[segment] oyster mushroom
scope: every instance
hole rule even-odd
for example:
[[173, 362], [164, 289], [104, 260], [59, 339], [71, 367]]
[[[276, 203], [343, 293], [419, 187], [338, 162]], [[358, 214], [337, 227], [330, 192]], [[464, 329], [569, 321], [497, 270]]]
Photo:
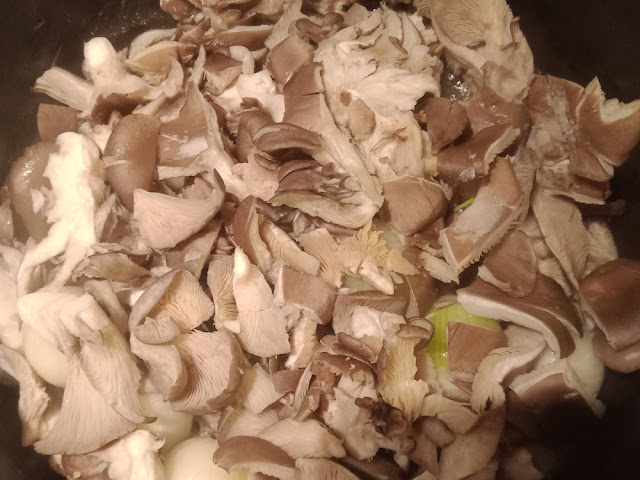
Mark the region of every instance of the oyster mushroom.
[[261, 473], [286, 480], [296, 478], [296, 473], [295, 463], [285, 451], [266, 440], [255, 437], [239, 436], [226, 440], [214, 453], [214, 462], [221, 467], [229, 471], [244, 469], [251, 473]]
[[80, 366], [76, 364], [72, 368], [63, 396], [62, 407], [51, 430], [35, 443], [35, 449], [40, 453], [49, 455], [58, 453], [69, 454], [78, 454], [90, 452], [134, 430], [137, 424], [122, 416], [106, 403], [103, 397], [92, 385]]
[[330, 460], [319, 458], [300, 458], [296, 460], [296, 467], [304, 478], [311, 480], [328, 480], [332, 479], [351, 480], [356, 480], [359, 478], [346, 468]]
[[460, 322], [449, 322], [448, 327], [448, 358], [450, 370], [466, 372], [473, 374], [477, 372], [479, 365], [489, 352], [497, 348], [506, 346], [507, 342], [504, 333], [500, 330], [494, 330], [481, 327]]
[[471, 286], [458, 291], [458, 300], [467, 311], [472, 314], [511, 322], [540, 332], [553, 351], [564, 357], [568, 356], [574, 350], [575, 346], [572, 335], [580, 336], [582, 327], [580, 321], [569, 300], [565, 295], [560, 286], [550, 278], [539, 274], [531, 294], [525, 297], [512, 297], [480, 279], [476, 280]]
[[551, 363], [518, 377], [508, 387], [515, 392], [520, 399], [536, 411], [540, 411], [567, 400], [573, 400], [582, 402], [591, 408], [598, 416], [604, 412], [604, 405], [596, 398], [594, 394], [589, 392], [574, 370], [565, 358]]
[[[29, 292], [33, 272], [35, 268], [60, 254], [64, 253], [64, 261], [50, 284], [54, 286], [64, 285], [77, 265], [82, 260], [97, 241], [94, 224], [96, 211], [106, 193], [99, 162], [99, 151], [96, 145], [85, 137], [79, 134], [67, 132], [59, 136], [56, 143], [57, 151], [49, 156], [47, 165], [42, 175], [51, 182], [54, 204], [47, 212], [47, 218], [53, 223], [47, 235], [42, 241], [26, 252], [19, 270], [17, 283], [19, 295]], [[86, 199], [82, 203], [78, 203], [77, 198]]]
[[195, 414], [201, 414], [219, 411], [233, 402], [235, 393], [242, 383], [242, 375], [246, 360], [239, 344], [231, 334], [225, 331], [209, 333], [196, 331], [191, 333], [178, 336], [173, 343], [176, 347], [185, 366], [185, 372], [188, 379], [184, 388], [177, 397], [171, 403], [174, 410]]
[[[531, 121], [529, 111], [525, 103], [514, 101], [507, 101], [488, 87], [483, 87], [470, 98], [466, 106], [466, 110], [472, 130], [476, 132], [493, 125], [504, 124], [510, 125], [519, 130], [521, 139], [529, 130]], [[532, 98], [530, 92], [528, 98]]]
[[[430, 182], [422, 178], [408, 177], [402, 177], [382, 184], [385, 198], [385, 206], [389, 214], [389, 223], [400, 232], [406, 235], [410, 235], [425, 229], [434, 221], [445, 213], [447, 205], [447, 200], [441, 186], [435, 182]], [[406, 208], [409, 201], [415, 208]]]
[[65, 106], [42, 103], [38, 107], [37, 120], [38, 130], [41, 140], [47, 142], [54, 142], [59, 135], [66, 132], [75, 132], [79, 126], [78, 111], [72, 108]]
[[251, 264], [247, 255], [238, 247], [235, 252], [234, 259], [233, 293], [235, 298], [238, 312], [237, 319], [239, 323], [238, 340], [246, 351], [255, 355], [266, 357], [289, 352], [290, 348], [286, 326], [286, 319], [283, 312], [274, 304], [274, 298], [271, 289], [258, 268]]
[[626, 347], [616, 350], [613, 349], [602, 332], [596, 332], [593, 338], [593, 347], [595, 355], [609, 368], [618, 372], [627, 373], [633, 372], [640, 369], [640, 341]]
[[236, 393], [238, 401], [247, 411], [253, 414], [258, 415], [271, 405], [279, 400], [284, 395], [276, 391], [274, 383], [271, 377], [259, 364], [255, 364], [254, 366], [244, 371], [241, 385]]
[[478, 271], [478, 276], [482, 279], [510, 295], [520, 297], [530, 294], [534, 288], [538, 272], [537, 259], [531, 239], [522, 230], [518, 230], [505, 237], [499, 245], [492, 249]]
[[497, 446], [503, 429], [505, 413], [503, 409], [498, 409], [490, 411], [479, 417], [477, 423], [467, 432], [458, 436], [451, 444], [443, 448], [439, 464], [439, 478], [446, 480], [458, 480], [481, 471], [489, 464]]
[[133, 306], [129, 319], [129, 328], [133, 331], [144, 325], [145, 318], [157, 318], [164, 314], [174, 322], [181, 332], [185, 333], [199, 326], [213, 315], [213, 305], [202, 289], [197, 279], [187, 271], [181, 270], [172, 270], [161, 277], [148, 287]]
[[135, 189], [149, 190], [155, 170], [157, 137], [160, 127], [160, 121], [152, 117], [138, 114], [134, 114], [125, 117], [118, 122], [111, 135], [103, 153], [107, 159], [106, 178], [122, 203], [129, 211], [133, 210], [133, 193]]
[[488, 180], [478, 191], [474, 203], [457, 216], [449, 226], [439, 232], [439, 241], [443, 248], [443, 252], [447, 261], [456, 272], [460, 272], [470, 264], [478, 260], [482, 254], [498, 242], [521, 212], [523, 195], [510, 161], [503, 157], [497, 157], [493, 164], [488, 176]]
[[267, 57], [266, 67], [270, 72], [273, 78], [282, 85], [286, 84], [289, 80], [301, 67], [309, 62], [313, 59], [313, 47], [296, 35], [292, 34], [278, 44], [271, 48]]
[[581, 281], [580, 286], [580, 294], [597, 325], [603, 332], [610, 346], [615, 350], [621, 351], [640, 341], [640, 331], [635, 315], [637, 311], [636, 304], [638, 297], [637, 291], [638, 283], [637, 279], [640, 274], [640, 263], [632, 260], [620, 259], [603, 264]]
[[498, 124], [484, 129], [475, 134], [471, 139], [463, 143], [452, 146], [440, 152], [437, 157], [437, 168], [439, 177], [450, 183], [467, 182], [487, 174], [491, 163], [514, 142], [521, 132], [509, 125], [502, 125]]
[[529, 84], [533, 76], [533, 57], [526, 40], [519, 27], [518, 22], [504, 0], [489, 3], [479, 0], [471, 2], [434, 0], [428, 2], [434, 28], [440, 42], [451, 56], [488, 86], [507, 100], [520, 99], [526, 96]]
[[560, 198], [548, 196], [538, 190], [533, 196], [532, 209], [547, 245], [560, 264], [568, 280], [577, 288], [579, 280], [583, 277], [587, 257], [588, 233], [582, 221], [582, 216], [574, 203]]
[[200, 230], [213, 218], [222, 205], [226, 193], [224, 185], [220, 177], [214, 171], [212, 191], [206, 199], [175, 197], [159, 193], [150, 192], [137, 188], [133, 191], [133, 218], [137, 224], [144, 242], [151, 247], [157, 249], [171, 248]]
[[[46, 211], [45, 199], [43, 189], [49, 189], [50, 185], [47, 178], [43, 176], [49, 160], [49, 156], [56, 151], [55, 144], [40, 142], [26, 149], [22, 155], [13, 162], [7, 178], [7, 183], [12, 206], [27, 230], [30, 236], [37, 241], [44, 239], [47, 235], [49, 228], [45, 211]], [[42, 202], [33, 201], [40, 197]]]
[[418, 121], [426, 126], [431, 143], [433, 153], [437, 154], [446, 147], [462, 135], [469, 125], [469, 120], [465, 107], [458, 102], [453, 102], [449, 99], [441, 97], [432, 97], [426, 99], [421, 109], [416, 115]]
[[339, 458], [344, 457], [346, 453], [339, 439], [332, 434], [317, 420], [310, 419], [301, 422], [293, 420], [282, 420], [262, 430], [257, 436], [283, 449], [289, 456], [295, 460], [306, 457], [318, 458], [327, 457]]
[[232, 283], [233, 276], [234, 260], [232, 256], [216, 254], [212, 258], [208, 268], [207, 277], [207, 284], [210, 290], [214, 304], [214, 310], [215, 314], [214, 319], [217, 329], [226, 328], [231, 330], [231, 326], [235, 321], [238, 313], [233, 294]]
[[276, 284], [274, 293], [276, 302], [285, 305], [292, 305], [298, 308], [306, 314], [313, 320], [321, 324], [325, 324], [329, 323], [333, 315], [333, 309], [336, 297], [336, 290], [333, 286], [316, 276], [298, 272], [292, 268], [285, 265], [281, 269], [279, 278]]

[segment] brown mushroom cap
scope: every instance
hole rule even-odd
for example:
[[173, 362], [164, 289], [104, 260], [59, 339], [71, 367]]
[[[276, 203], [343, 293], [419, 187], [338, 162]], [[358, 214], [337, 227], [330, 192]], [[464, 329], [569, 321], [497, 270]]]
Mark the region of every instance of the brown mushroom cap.
[[493, 248], [487, 256], [483, 264], [478, 271], [478, 276], [511, 296], [521, 297], [530, 294], [534, 287], [538, 272], [537, 257], [531, 240], [524, 232], [518, 230], [505, 237], [499, 245]]
[[[447, 200], [441, 187], [435, 182], [430, 182], [422, 178], [408, 177], [401, 177], [394, 180], [383, 183], [383, 187], [386, 208], [389, 215], [389, 223], [400, 232], [406, 235], [411, 235], [426, 228], [434, 221], [445, 213], [447, 206]], [[410, 204], [412, 208], [406, 208]]]
[[41, 103], [38, 108], [37, 119], [38, 132], [42, 141], [50, 142], [54, 142], [59, 134], [66, 132], [75, 132], [79, 126], [78, 111], [69, 107], [58, 105]]
[[[520, 130], [520, 135], [524, 135], [528, 131], [530, 122], [530, 115], [527, 107], [524, 103], [516, 102], [509, 102], [505, 100], [488, 87], [485, 86], [473, 95], [469, 100], [466, 109], [469, 121], [474, 132], [478, 131], [492, 125], [503, 124], [508, 124]], [[530, 99], [532, 96], [532, 87], [530, 87], [529, 94]], [[534, 83], [538, 77], [534, 77]]]
[[470, 314], [508, 321], [541, 332], [550, 347], [562, 357], [566, 357], [573, 352], [575, 345], [570, 332], [578, 335], [581, 328], [578, 318], [572, 306], [559, 285], [551, 279], [543, 275], [539, 275], [534, 289], [529, 296], [517, 298], [508, 295], [481, 279], [477, 279], [471, 286], [458, 291], [458, 300]]
[[493, 330], [459, 322], [448, 322], [448, 357], [450, 370], [455, 371], [461, 371], [475, 374], [480, 364], [487, 354], [497, 348], [507, 346], [507, 340], [505, 334], [500, 330]]
[[43, 175], [48, 163], [49, 155], [57, 151], [55, 143], [40, 142], [26, 149], [21, 157], [14, 161], [8, 176], [7, 181], [12, 206], [24, 224], [30, 236], [39, 241], [46, 237], [49, 227], [42, 208], [36, 213], [33, 202], [32, 190], [39, 191], [42, 187], [49, 188], [49, 181]]
[[312, 61], [314, 52], [313, 47], [296, 35], [292, 34], [270, 50], [267, 59], [266, 67], [277, 82], [283, 85], [289, 81], [296, 71], [300, 70], [304, 65]]
[[306, 95], [320, 93], [324, 93], [324, 84], [322, 78], [322, 64], [315, 62], [309, 62], [296, 71], [283, 88], [283, 93], [286, 95]]
[[498, 124], [484, 129], [475, 134], [471, 139], [461, 144], [450, 147], [440, 152], [437, 157], [437, 167], [438, 175], [446, 181], [450, 183], [465, 182], [487, 174], [489, 170], [489, 166], [497, 156], [509, 147], [516, 139], [521, 132], [507, 124], [502, 125]]
[[615, 371], [623, 373], [630, 373], [640, 369], [640, 341], [617, 351], [610, 346], [602, 332], [596, 332], [593, 338], [593, 348], [596, 355], [607, 367]]
[[524, 195], [509, 159], [499, 156], [493, 163], [491, 170], [486, 181], [479, 189], [473, 204], [465, 209], [460, 215], [456, 216], [449, 226], [440, 231], [439, 238], [445, 258], [457, 274], [470, 264], [478, 260], [481, 255], [499, 241], [516, 218], [520, 215], [523, 204]]
[[465, 107], [458, 102], [452, 102], [450, 99], [442, 97], [431, 97], [426, 99], [422, 108], [416, 115], [417, 120], [421, 123], [426, 125], [427, 131], [432, 144], [432, 152], [436, 154], [463, 134], [463, 133], [469, 125], [469, 119]]
[[133, 211], [133, 191], [138, 188], [149, 191], [155, 170], [157, 139], [160, 127], [160, 121], [154, 117], [138, 114], [132, 114], [121, 119], [114, 129], [104, 150], [105, 157], [110, 157], [106, 172], [107, 179], [120, 200], [128, 210]]
[[631, 260], [619, 259], [604, 264], [596, 269], [580, 282], [580, 294], [593, 313], [594, 319], [605, 335], [611, 347], [615, 350], [622, 350], [640, 341], [640, 320], [638, 316], [640, 309], [640, 262]]
[[294, 305], [299, 308], [310, 314], [312, 319], [318, 323], [325, 324], [331, 321], [332, 316], [337, 293], [336, 288], [319, 277], [299, 272], [285, 264], [281, 270], [275, 290], [276, 301], [286, 304]]

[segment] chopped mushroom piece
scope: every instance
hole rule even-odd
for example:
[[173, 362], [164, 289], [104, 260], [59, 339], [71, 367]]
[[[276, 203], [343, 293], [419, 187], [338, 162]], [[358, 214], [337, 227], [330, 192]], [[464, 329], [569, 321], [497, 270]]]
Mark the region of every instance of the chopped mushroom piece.
[[440, 232], [439, 239], [446, 260], [456, 272], [460, 272], [470, 264], [478, 260], [482, 254], [498, 242], [521, 212], [522, 206], [523, 194], [509, 159], [499, 156], [494, 162], [488, 176], [488, 181], [480, 187], [472, 205], [467, 208], [447, 227]]
[[420, 111], [416, 115], [419, 122], [425, 124], [432, 144], [432, 153], [437, 154], [447, 146], [460, 137], [469, 125], [469, 119], [465, 107], [458, 102], [453, 102], [449, 99], [441, 97], [431, 97], [426, 100]]
[[119, 121], [110, 136], [104, 151], [105, 159], [107, 163], [106, 177], [111, 187], [116, 193], [119, 199], [128, 210], [133, 210], [133, 197], [135, 189], [149, 190], [153, 179], [156, 160], [156, 150], [157, 138], [160, 127], [160, 121], [154, 117], [137, 114], [133, 114], [125, 117]]
[[[425, 229], [434, 221], [445, 213], [447, 205], [447, 199], [443, 190], [437, 182], [430, 182], [422, 178], [406, 177], [401, 177], [392, 181], [383, 183], [383, 189], [385, 197], [385, 205], [389, 214], [389, 224], [405, 235], [410, 235]], [[410, 202], [412, 207], [406, 208]]]
[[296, 473], [295, 463], [285, 451], [266, 440], [255, 437], [239, 436], [226, 441], [214, 452], [214, 462], [221, 467], [229, 471], [244, 469], [251, 473], [261, 473], [285, 480], [296, 479]]
[[478, 271], [478, 276], [482, 279], [510, 295], [517, 297], [529, 295], [533, 290], [538, 273], [537, 257], [534, 250], [533, 244], [528, 236], [522, 230], [518, 230], [505, 237], [501, 243], [490, 252]]
[[471, 286], [458, 291], [458, 301], [472, 314], [511, 322], [540, 332], [553, 351], [565, 358], [576, 348], [572, 335], [580, 335], [581, 329], [580, 321], [573, 307], [558, 284], [548, 277], [539, 274], [537, 281], [531, 294], [525, 297], [512, 297], [480, 279], [475, 280]]
[[312, 275], [298, 272], [292, 268], [285, 265], [281, 270], [275, 289], [275, 301], [283, 305], [292, 305], [302, 310], [312, 319], [318, 323], [323, 324], [329, 323], [333, 315], [334, 304], [336, 297], [336, 289], [331, 285], [320, 278]]
[[640, 341], [640, 323], [636, 317], [639, 308], [637, 304], [640, 299], [638, 292], [640, 284], [640, 263], [632, 260], [621, 259], [606, 263], [595, 270], [580, 283], [580, 293], [597, 325], [603, 332], [610, 346], [615, 350], [622, 350]]

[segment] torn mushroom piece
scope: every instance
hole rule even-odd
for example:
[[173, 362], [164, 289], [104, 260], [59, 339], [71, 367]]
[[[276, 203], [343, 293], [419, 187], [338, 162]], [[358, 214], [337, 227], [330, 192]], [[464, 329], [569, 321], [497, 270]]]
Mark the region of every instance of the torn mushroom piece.
[[466, 310], [475, 315], [479, 315], [511, 322], [540, 332], [553, 351], [562, 357], [566, 357], [573, 352], [575, 345], [572, 335], [579, 336], [582, 329], [580, 321], [572, 305], [558, 284], [548, 277], [539, 274], [533, 290], [527, 297], [512, 297], [504, 293], [497, 288], [480, 279], [475, 280], [470, 287], [458, 290], [458, 300]]
[[459, 66], [466, 70], [468, 77], [475, 80], [479, 87], [484, 83], [507, 100], [521, 99], [526, 96], [533, 73], [533, 55], [519, 27], [519, 23], [504, 0], [493, 2], [474, 1], [470, 2], [438, 0], [429, 0], [428, 3], [434, 28], [439, 41]]
[[333, 315], [333, 311], [337, 293], [335, 287], [316, 276], [298, 272], [292, 268], [285, 265], [281, 269], [279, 278], [276, 284], [274, 293], [276, 302], [282, 305], [292, 305], [304, 312], [314, 321], [321, 324], [326, 324], [330, 322]]
[[568, 400], [585, 404], [599, 417], [604, 411], [604, 406], [601, 401], [597, 399], [594, 393], [589, 392], [567, 359], [561, 359], [539, 368], [529, 373], [516, 377], [509, 387], [518, 395], [519, 399], [526, 403], [536, 412], [542, 412], [546, 409]]
[[120, 120], [114, 129], [105, 148], [106, 178], [112, 188], [116, 193], [119, 199], [129, 211], [133, 211], [133, 193], [135, 189], [149, 190], [155, 172], [157, 138], [160, 126], [160, 121], [152, 116], [134, 114], [125, 117]]
[[449, 183], [467, 182], [487, 174], [491, 163], [514, 142], [521, 132], [510, 125], [502, 125], [498, 124], [484, 129], [477, 133], [469, 140], [463, 143], [452, 146], [440, 152], [437, 157], [437, 166], [438, 176]]
[[228, 471], [244, 470], [250, 473], [260, 473], [285, 480], [294, 480], [297, 473], [294, 460], [283, 450], [270, 442], [261, 438], [245, 436], [238, 436], [227, 440], [215, 451], [213, 459], [216, 464]]
[[432, 153], [437, 154], [446, 147], [461, 136], [469, 126], [469, 119], [465, 107], [458, 102], [453, 102], [449, 99], [441, 97], [431, 97], [426, 99], [421, 107], [420, 111], [415, 114], [417, 119], [420, 123], [425, 125], [431, 142]]
[[[447, 199], [441, 186], [435, 182], [430, 182], [422, 178], [408, 177], [401, 177], [394, 180], [383, 183], [383, 188], [385, 199], [385, 207], [388, 212], [390, 225], [405, 235], [410, 235], [425, 229], [434, 221], [445, 213], [447, 206]], [[406, 207], [411, 203], [411, 208]]]
[[28, 147], [18, 159], [13, 162], [7, 178], [7, 184], [12, 207], [26, 228], [29, 235], [36, 241], [40, 241], [47, 236], [49, 228], [46, 214], [47, 202], [45, 194], [50, 187], [49, 181], [44, 175], [50, 155], [57, 151], [54, 143], [40, 142]]
[[451, 224], [441, 231], [439, 235], [439, 241], [443, 248], [444, 257], [452, 268], [458, 273], [472, 263], [478, 260], [480, 256], [498, 242], [521, 212], [523, 205], [523, 194], [509, 158], [497, 157], [493, 163], [486, 181], [479, 189], [474, 202], [459, 215], [455, 217]]
[[291, 350], [286, 329], [287, 321], [283, 311], [275, 305], [273, 294], [270, 287], [259, 269], [249, 261], [248, 257], [240, 248], [236, 248], [234, 259], [233, 292], [238, 310], [237, 320], [239, 328], [237, 333], [239, 342], [248, 353], [264, 357], [287, 353]]
[[477, 273], [480, 278], [495, 286], [505, 293], [517, 297], [526, 296], [532, 292], [538, 275], [538, 260], [531, 239], [520, 229], [504, 237], [501, 243], [490, 251]]
[[529, 111], [525, 103], [513, 101], [509, 102], [504, 99], [489, 88], [485, 86], [473, 95], [469, 100], [466, 106], [466, 110], [472, 130], [476, 133], [490, 126], [501, 124], [506, 124], [512, 126], [520, 131], [520, 138], [523, 138], [529, 130], [531, 121]]
[[474, 426], [467, 432], [457, 436], [453, 442], [442, 449], [439, 464], [439, 478], [443, 480], [460, 480], [483, 470], [490, 462], [498, 445], [504, 424], [505, 414], [504, 409], [494, 409], [479, 417]]
[[580, 293], [588, 312], [602, 331], [610, 347], [614, 350], [621, 352], [640, 341], [640, 323], [637, 318], [638, 306], [640, 299], [638, 288], [640, 284], [640, 263], [634, 260], [618, 259], [604, 264], [597, 268], [580, 282]]
[[224, 183], [214, 170], [213, 183], [205, 182], [210, 188], [210, 193], [207, 198], [182, 198], [143, 190], [138, 188], [133, 191], [133, 217], [137, 224], [144, 242], [151, 247], [157, 249], [171, 248], [200, 230], [213, 218], [222, 205], [226, 193]]

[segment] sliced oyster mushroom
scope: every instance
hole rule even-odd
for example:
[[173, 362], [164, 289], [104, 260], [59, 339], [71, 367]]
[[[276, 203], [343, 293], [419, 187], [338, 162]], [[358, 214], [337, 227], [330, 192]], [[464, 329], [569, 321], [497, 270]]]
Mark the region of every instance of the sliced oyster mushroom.
[[419, 122], [425, 124], [432, 146], [432, 153], [437, 154], [447, 146], [462, 135], [469, 125], [469, 119], [465, 107], [458, 102], [453, 102], [449, 99], [441, 97], [433, 97], [427, 99], [421, 109], [416, 115]]
[[[389, 214], [389, 223], [400, 232], [406, 235], [410, 235], [425, 229], [434, 221], [445, 213], [447, 206], [447, 199], [441, 186], [435, 182], [430, 182], [422, 178], [408, 177], [401, 177], [391, 181], [383, 183], [383, 187], [386, 208]], [[406, 208], [410, 201], [412, 208]]]
[[203, 414], [222, 410], [234, 401], [234, 393], [242, 383], [242, 372], [245, 367], [246, 360], [239, 344], [231, 334], [225, 331], [209, 333], [196, 331], [189, 334], [182, 334], [173, 341], [185, 365], [185, 373], [188, 379], [186, 385], [177, 398], [171, 401], [174, 410], [195, 414]]
[[534, 288], [538, 272], [538, 260], [534, 250], [533, 244], [528, 236], [522, 230], [518, 230], [505, 237], [501, 243], [490, 252], [478, 271], [478, 276], [482, 279], [510, 295], [520, 297], [530, 294]]
[[161, 315], [168, 316], [184, 334], [197, 327], [213, 315], [213, 305], [194, 276], [185, 270], [172, 270], [158, 279], [142, 294], [133, 307], [129, 319], [129, 327], [132, 331], [144, 323], [145, 317], [157, 318]]
[[225, 196], [224, 184], [218, 175], [214, 172], [214, 184], [211, 194], [205, 199], [173, 197], [165, 194], [149, 192], [136, 188], [133, 193], [134, 206], [133, 211], [133, 217], [137, 224], [144, 242], [151, 247], [158, 249], [171, 248], [200, 230], [211, 220], [221, 207]]
[[259, 364], [255, 364], [254, 366], [244, 371], [242, 379], [242, 384], [236, 393], [237, 398], [239, 403], [249, 412], [256, 415], [260, 414], [273, 403], [278, 401], [283, 395], [277, 392], [273, 381], [271, 377]]
[[329, 457], [339, 458], [344, 457], [346, 453], [339, 439], [329, 432], [321, 423], [316, 420], [309, 419], [301, 422], [293, 420], [283, 420], [264, 429], [258, 434], [258, 438], [264, 439], [281, 448], [293, 459], [308, 457], [316, 458]]
[[316, 276], [299, 272], [285, 265], [281, 270], [275, 289], [275, 301], [283, 305], [292, 305], [298, 308], [307, 314], [313, 320], [321, 324], [325, 324], [329, 323], [333, 315], [333, 310], [337, 293], [335, 287]]
[[295, 463], [286, 452], [268, 441], [255, 437], [239, 436], [227, 440], [214, 452], [214, 462], [221, 467], [229, 471], [244, 469], [251, 473], [261, 473], [285, 480], [296, 479], [296, 473]]
[[233, 276], [234, 260], [233, 256], [216, 254], [212, 258], [208, 268], [207, 279], [207, 284], [210, 290], [213, 300], [215, 314], [214, 319], [217, 329], [226, 328], [231, 330], [231, 326], [235, 321], [238, 313], [233, 294], [232, 282]]
[[467, 208], [447, 227], [440, 232], [439, 239], [446, 260], [456, 272], [460, 272], [470, 264], [478, 260], [482, 254], [498, 242], [521, 212], [523, 195], [510, 161], [506, 158], [498, 157], [493, 163], [487, 182], [480, 187], [472, 205]]
[[498, 124], [484, 129], [477, 133], [469, 140], [463, 143], [449, 147], [438, 154], [437, 167], [438, 175], [446, 181], [450, 183], [467, 182], [487, 174], [491, 163], [515, 141], [521, 131], [508, 125], [502, 125]]
[[543, 275], [538, 275], [534, 288], [531, 294], [525, 297], [512, 297], [480, 279], [476, 280], [471, 286], [458, 291], [458, 300], [468, 312], [474, 315], [489, 317], [511, 322], [540, 332], [553, 351], [564, 357], [568, 356], [574, 350], [575, 346], [572, 335], [580, 335], [582, 327], [580, 321], [571, 304], [559, 285], [551, 279]]
[[439, 478], [446, 480], [459, 480], [483, 470], [490, 462], [496, 449], [503, 429], [505, 413], [503, 409], [498, 409], [490, 411], [479, 417], [477, 423], [467, 432], [457, 436], [453, 442], [442, 450], [439, 466]]
[[[24, 224], [30, 236], [39, 242], [46, 237], [49, 229], [46, 214], [45, 198], [42, 189], [51, 187], [47, 178], [43, 176], [49, 160], [49, 156], [56, 151], [55, 143], [40, 142], [26, 149], [22, 155], [13, 162], [7, 178], [7, 182], [11, 205]], [[33, 202], [37, 197], [41, 197], [41, 202]]]
[[618, 372], [627, 373], [633, 372], [640, 369], [640, 341], [626, 347], [614, 350], [602, 332], [596, 332], [593, 338], [593, 347], [595, 355], [609, 368]]
[[91, 452], [124, 435], [134, 430], [136, 423], [129, 420], [122, 416], [106, 403], [102, 396], [92, 385], [80, 366], [76, 363], [73, 367], [65, 388], [62, 403], [62, 407], [51, 430], [35, 443], [34, 448], [40, 453], [49, 455], [58, 453], [67, 454], [79, 454]]
[[134, 114], [122, 118], [115, 127], [104, 150], [104, 154], [108, 159], [106, 171], [106, 178], [122, 203], [128, 210], [133, 211], [133, 197], [135, 189], [149, 190], [152, 182], [155, 170], [157, 137], [160, 129], [160, 120], [146, 115]]
[[286, 84], [290, 79], [301, 67], [309, 62], [313, 59], [313, 47], [296, 35], [292, 34], [278, 44], [271, 48], [267, 57], [266, 67], [276, 81], [282, 85]]
[[640, 330], [636, 317], [638, 297], [638, 277], [640, 273], [640, 263], [632, 260], [621, 259], [609, 262], [597, 268], [580, 282], [580, 295], [584, 300], [597, 325], [603, 332], [610, 346], [615, 350], [623, 350], [640, 341]]
[[38, 130], [41, 140], [47, 142], [55, 142], [58, 135], [67, 132], [75, 132], [79, 126], [78, 111], [70, 107], [43, 103], [38, 106], [37, 120]]
[[251, 264], [247, 256], [241, 249], [237, 247], [234, 258], [233, 293], [235, 298], [238, 312], [237, 319], [239, 323], [238, 339], [243, 348], [248, 352], [255, 355], [266, 357], [290, 352], [290, 348], [286, 326], [287, 322], [283, 312], [275, 306], [273, 294], [271, 289], [258, 268]]

